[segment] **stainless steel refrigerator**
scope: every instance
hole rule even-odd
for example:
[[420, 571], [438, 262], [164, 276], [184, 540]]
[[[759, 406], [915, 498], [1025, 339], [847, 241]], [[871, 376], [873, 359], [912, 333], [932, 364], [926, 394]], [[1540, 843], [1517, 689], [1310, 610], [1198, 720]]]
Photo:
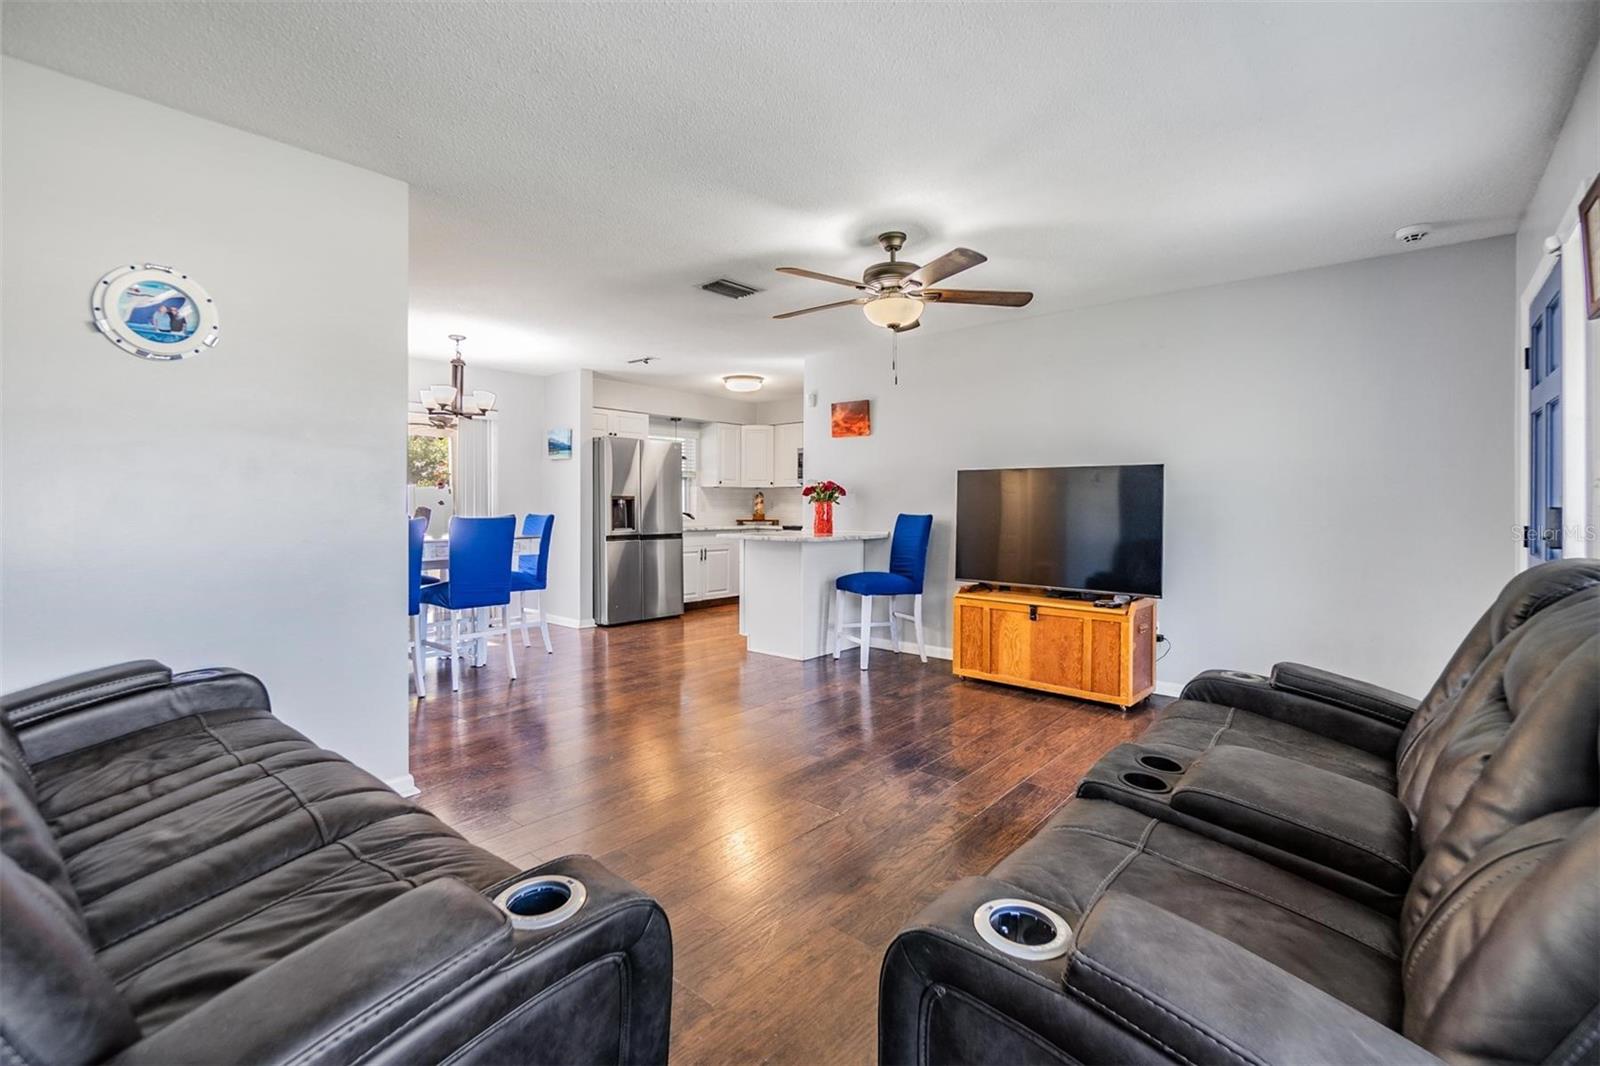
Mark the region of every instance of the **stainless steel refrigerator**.
[[609, 437], [594, 439], [595, 517], [594, 615], [598, 625], [612, 625], [683, 614], [682, 487], [682, 455], [680, 442]]

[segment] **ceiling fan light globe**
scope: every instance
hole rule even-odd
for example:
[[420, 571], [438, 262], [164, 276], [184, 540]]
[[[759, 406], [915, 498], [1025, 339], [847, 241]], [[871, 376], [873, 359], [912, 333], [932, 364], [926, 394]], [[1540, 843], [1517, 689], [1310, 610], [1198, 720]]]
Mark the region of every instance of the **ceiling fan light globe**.
[[875, 325], [892, 329], [900, 329], [917, 322], [920, 318], [923, 308], [923, 301], [897, 292], [881, 296], [863, 305], [863, 311], [867, 319]]

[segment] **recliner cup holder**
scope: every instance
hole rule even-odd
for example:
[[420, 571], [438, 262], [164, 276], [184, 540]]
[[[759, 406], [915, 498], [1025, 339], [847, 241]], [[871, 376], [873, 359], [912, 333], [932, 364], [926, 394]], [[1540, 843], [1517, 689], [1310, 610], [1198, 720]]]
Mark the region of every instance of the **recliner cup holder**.
[[1171, 786], [1163, 779], [1154, 774], [1140, 771], [1132, 771], [1119, 774], [1119, 781], [1137, 790], [1152, 793], [1165, 793], [1171, 791]]
[[586, 902], [587, 892], [582, 882], [568, 877], [553, 875], [539, 875], [514, 882], [498, 893], [493, 902], [508, 915], [515, 929], [546, 929], [561, 924], [577, 913]]
[[1065, 954], [1072, 929], [1062, 916], [1043, 906], [1026, 900], [1007, 898], [985, 902], [974, 912], [974, 926], [979, 935], [988, 945], [1011, 957], [1029, 961], [1045, 961]]
[[1185, 765], [1167, 756], [1158, 754], [1141, 754], [1135, 760], [1137, 764], [1147, 769], [1161, 773], [1180, 774], [1186, 770]]

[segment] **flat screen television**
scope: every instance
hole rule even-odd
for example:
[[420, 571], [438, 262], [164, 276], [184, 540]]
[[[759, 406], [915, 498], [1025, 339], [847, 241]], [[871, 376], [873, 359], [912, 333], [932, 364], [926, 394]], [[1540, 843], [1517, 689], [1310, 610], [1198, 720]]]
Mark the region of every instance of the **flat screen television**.
[[1161, 464], [958, 471], [956, 519], [956, 578], [960, 581], [1035, 587], [1048, 590], [1158, 597], [1162, 591], [1164, 468]]

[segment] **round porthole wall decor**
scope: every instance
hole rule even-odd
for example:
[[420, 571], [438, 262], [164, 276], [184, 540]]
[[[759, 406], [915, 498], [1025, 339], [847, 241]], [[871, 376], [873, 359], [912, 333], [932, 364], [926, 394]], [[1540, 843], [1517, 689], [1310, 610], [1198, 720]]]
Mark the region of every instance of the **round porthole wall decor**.
[[217, 344], [220, 334], [219, 314], [213, 299], [197, 281], [174, 268], [150, 263], [115, 268], [100, 279], [90, 297], [94, 326], [122, 350], [152, 361], [174, 361], [200, 354]]

